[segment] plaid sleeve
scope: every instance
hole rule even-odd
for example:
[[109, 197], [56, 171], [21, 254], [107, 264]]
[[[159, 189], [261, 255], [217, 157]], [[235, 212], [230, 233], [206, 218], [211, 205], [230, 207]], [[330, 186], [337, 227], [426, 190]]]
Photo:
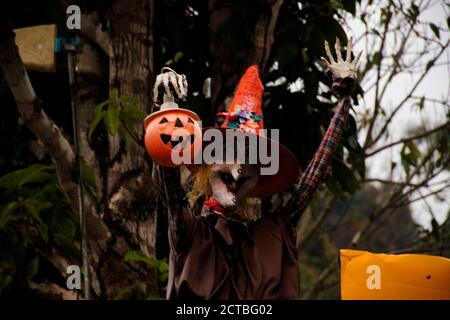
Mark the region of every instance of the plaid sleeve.
[[313, 158], [307, 167], [296, 186], [296, 191], [294, 196], [286, 206], [287, 213], [290, 215], [290, 222], [293, 224], [297, 224], [298, 220], [309, 204], [315, 192], [318, 188], [329, 165], [334, 155], [337, 146], [341, 139], [344, 125], [348, 116], [350, 107], [350, 98], [345, 98], [339, 102], [338, 107], [322, 140], [320, 145]]
[[180, 172], [179, 168], [165, 168], [155, 163], [154, 162], [152, 170], [152, 178], [154, 186], [159, 194], [168, 212], [169, 242], [170, 246], [178, 253], [184, 250], [190, 242], [195, 222], [191, 212], [187, 204], [185, 193], [181, 186], [180, 177]]

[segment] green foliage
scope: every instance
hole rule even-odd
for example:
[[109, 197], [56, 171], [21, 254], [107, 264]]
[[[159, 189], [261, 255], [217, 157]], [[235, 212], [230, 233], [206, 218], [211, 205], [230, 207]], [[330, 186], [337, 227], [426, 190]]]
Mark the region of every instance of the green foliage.
[[345, 192], [351, 194], [355, 193], [360, 187], [360, 182], [357, 178], [354, 173], [344, 162], [334, 158], [333, 165], [333, 177], [341, 187], [340, 190]]
[[440, 39], [440, 31], [438, 26], [433, 23], [430, 23], [430, 27], [435, 36]]
[[79, 254], [74, 242], [79, 234], [78, 228], [66, 199], [60, 189], [53, 166], [38, 164], [34, 164], [25, 168], [14, 171], [0, 177], [0, 296], [11, 294], [18, 290], [27, 288], [27, 281], [37, 278], [48, 266], [48, 256], [52, 253], [50, 248], [55, 247], [74, 259], [78, 260]]
[[[152, 257], [146, 255], [140, 251], [128, 251], [124, 257], [124, 260], [128, 262], [140, 262], [149, 268], [156, 271], [158, 273], [160, 282], [160, 287], [163, 288], [163, 293], [166, 290], [168, 277], [169, 267], [166, 259], [159, 260]], [[149, 284], [143, 281], [137, 281], [129, 286], [121, 290], [116, 297], [116, 299], [124, 299], [128, 297], [137, 289], [141, 287], [145, 287]], [[157, 300], [164, 299], [164, 295], [159, 296], [152, 294], [147, 297], [147, 299], [152, 300]]]
[[407, 17], [410, 21], [414, 22], [419, 14], [420, 13], [419, 10], [418, 6], [414, 4], [411, 4], [411, 6], [407, 11], [408, 14]]
[[88, 135], [89, 142], [91, 140], [93, 134], [98, 126], [102, 121], [109, 135], [119, 135], [121, 139], [125, 139], [127, 132], [133, 139], [137, 139], [135, 131], [134, 133], [133, 125], [135, 120], [142, 120], [147, 116], [146, 112], [137, 107], [143, 104], [135, 99], [119, 95], [117, 90], [112, 90], [107, 100], [97, 105], [95, 112], [95, 116], [90, 125]]
[[405, 142], [401, 150], [401, 162], [404, 170], [407, 176], [409, 176], [412, 167], [416, 167], [421, 156], [421, 152], [420, 151], [415, 145], [413, 141], [408, 141], [406, 142]]

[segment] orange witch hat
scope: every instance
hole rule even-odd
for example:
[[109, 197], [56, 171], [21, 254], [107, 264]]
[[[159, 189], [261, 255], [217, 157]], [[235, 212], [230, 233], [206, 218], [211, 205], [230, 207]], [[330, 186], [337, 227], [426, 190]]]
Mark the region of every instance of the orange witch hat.
[[[257, 65], [252, 65], [246, 71], [239, 83], [233, 99], [228, 111], [219, 113], [219, 115], [225, 115], [226, 119], [219, 128], [225, 136], [225, 130], [236, 130], [243, 131], [247, 133], [259, 135], [267, 144], [270, 149], [272, 145], [279, 147], [279, 158], [277, 160], [279, 164], [277, 173], [273, 175], [260, 175], [257, 184], [251, 193], [251, 196], [260, 198], [272, 195], [283, 191], [296, 182], [297, 180], [300, 168], [297, 160], [293, 153], [286, 147], [273, 140], [269, 139], [263, 135], [263, 130], [262, 96], [264, 89], [263, 85], [259, 77], [259, 71]], [[195, 172], [197, 165], [189, 165], [188, 169]], [[202, 128], [203, 132], [210, 128]], [[204, 143], [203, 148], [208, 144]]]
[[231, 104], [227, 113], [218, 113], [227, 117], [221, 127], [224, 128], [228, 128], [239, 129], [248, 132], [259, 134], [259, 130], [264, 128], [263, 122], [262, 103], [262, 96], [264, 88], [259, 76], [258, 66], [252, 65], [247, 70], [241, 79], [238, 86]]

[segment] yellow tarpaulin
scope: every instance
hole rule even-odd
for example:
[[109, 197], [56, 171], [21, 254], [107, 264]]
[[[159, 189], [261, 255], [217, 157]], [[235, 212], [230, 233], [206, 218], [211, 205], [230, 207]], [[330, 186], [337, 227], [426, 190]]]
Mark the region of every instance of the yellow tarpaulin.
[[365, 251], [353, 250], [340, 250], [341, 299], [346, 300], [413, 300], [450, 299], [450, 259], [443, 257], [419, 254], [376, 254]]

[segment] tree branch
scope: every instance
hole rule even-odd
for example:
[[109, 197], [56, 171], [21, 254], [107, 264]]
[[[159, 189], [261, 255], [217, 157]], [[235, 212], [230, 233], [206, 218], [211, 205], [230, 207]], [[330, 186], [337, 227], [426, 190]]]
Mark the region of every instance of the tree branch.
[[[375, 144], [381, 138], [396, 114], [411, 97], [421, 83], [427, 75], [429, 70], [433, 64], [437, 61], [444, 52], [446, 52], [445, 47], [440, 50], [438, 54], [428, 62], [429, 67], [423, 72], [415, 83], [412, 87], [408, 95], [404, 97], [404, 98], [394, 109], [390, 114], [379, 132], [373, 140], [365, 146], [365, 150], [366, 149]], [[447, 47], [450, 42], [450, 39], [447, 43]]]
[[300, 239], [299, 240], [297, 246], [297, 250], [300, 250], [310, 238], [314, 235], [317, 230], [323, 223], [332, 210], [334, 204], [336, 200], [336, 196], [333, 195], [321, 212], [317, 219], [313, 222], [311, 226], [307, 232], [305, 236]]
[[[379, 94], [378, 96], [379, 89], [379, 85], [381, 78], [381, 62], [383, 58], [383, 51], [385, 46], [387, 33], [389, 24], [393, 14], [389, 15], [384, 24], [384, 32], [382, 33], [381, 42], [379, 50], [380, 58], [377, 66], [375, 94], [374, 109], [372, 120], [369, 125], [364, 144], [364, 149], [368, 145], [371, 140], [372, 131], [379, 112], [380, 105]], [[392, 3], [390, 3], [387, 9], [389, 11]]]
[[56, 168], [61, 185], [69, 199], [72, 208], [77, 213], [77, 186], [72, 177], [75, 169], [75, 155], [73, 150], [66, 138], [63, 135], [61, 131], [42, 109], [41, 103], [37, 97], [29, 79], [22, 61], [18, 53], [18, 49], [14, 41], [16, 35], [10, 30], [5, 38], [0, 39], [0, 64], [3, 70], [5, 79], [9, 86], [16, 101], [17, 107], [23, 117], [26, 124], [32, 131], [42, 142], [55, 161]]
[[[77, 184], [74, 178], [77, 172], [76, 165], [76, 159], [74, 151], [69, 143], [53, 120], [49, 118], [41, 106], [41, 102], [36, 95], [22, 61], [19, 55], [17, 47], [15, 43], [15, 34], [10, 30], [1, 30], [0, 45], [0, 65], [3, 70], [5, 79], [9, 86], [15, 99], [18, 110], [22, 115], [25, 123], [36, 136], [41, 141], [52, 157], [55, 163], [56, 170], [60, 184], [74, 213], [79, 213]], [[95, 206], [89, 196], [85, 195], [84, 200], [87, 220], [88, 232], [92, 235], [91, 240], [94, 240], [96, 247], [103, 247], [106, 243], [110, 235], [104, 223], [96, 214]]]
[[[397, 188], [388, 196], [382, 205], [378, 209], [374, 209], [358, 231], [354, 235], [352, 241], [352, 246], [356, 247], [364, 235], [368, 230], [371, 226], [373, 222], [381, 216], [390, 208], [392, 203], [401, 195], [405, 187], [409, 185], [414, 177], [420, 173], [420, 169], [424, 166], [433, 155], [434, 151], [432, 148], [427, 155], [425, 155], [422, 161], [408, 177], [406, 180], [404, 185]], [[423, 182], [417, 185], [417, 187], [423, 185]]]
[[413, 140], [420, 139], [446, 128], [450, 128], [450, 122], [447, 122], [435, 128], [416, 135], [398, 140], [383, 146], [371, 152], [366, 154], [366, 158], [370, 157], [384, 150], [392, 147], [398, 144], [404, 143]]
[[339, 261], [340, 260], [336, 259], [329, 264], [327, 268], [322, 271], [322, 272], [319, 276], [315, 284], [304, 294], [302, 298], [306, 300], [311, 299], [320, 289], [325, 280], [339, 267]]
[[253, 58], [254, 62], [259, 64], [263, 74], [265, 72], [274, 40], [274, 32], [278, 18], [280, 10], [285, 0], [275, 0], [271, 6], [271, 15], [269, 16], [263, 11], [257, 23], [255, 28], [254, 43], [254, 49]]

